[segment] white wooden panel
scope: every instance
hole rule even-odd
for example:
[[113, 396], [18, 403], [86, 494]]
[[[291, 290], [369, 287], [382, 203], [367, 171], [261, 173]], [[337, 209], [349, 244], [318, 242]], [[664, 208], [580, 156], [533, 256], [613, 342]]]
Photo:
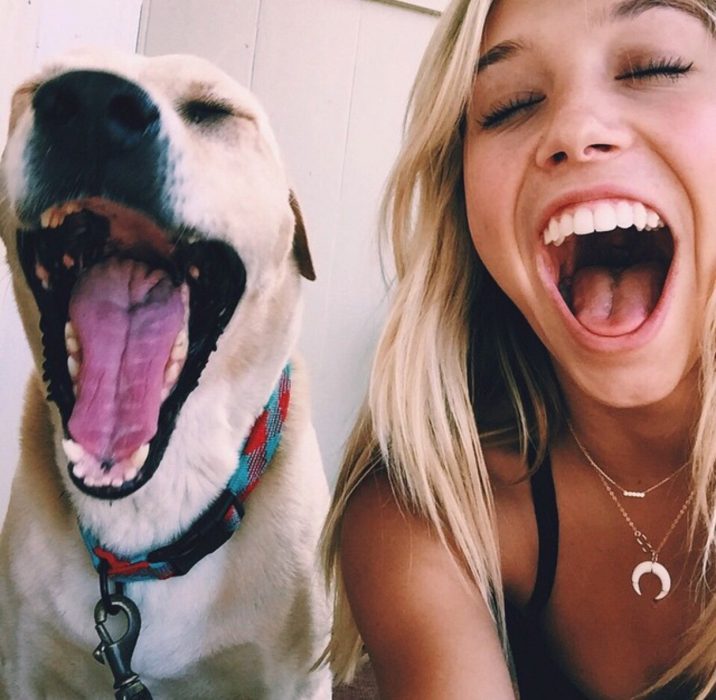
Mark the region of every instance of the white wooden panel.
[[[341, 192], [339, 225], [335, 232], [335, 254], [332, 261], [330, 287], [327, 291], [326, 332], [324, 341], [321, 384], [314, 390], [327, 406], [317, 416], [324, 439], [324, 457], [331, 476], [335, 473], [344, 441], [353, 424], [367, 388], [368, 376], [376, 341], [383, 324], [387, 292], [385, 280], [380, 268], [378, 245], [378, 209], [386, 178], [399, 148], [407, 98], [422, 54], [435, 25], [435, 17], [364, 0], [362, 11], [354, 77]], [[386, 275], [391, 276], [390, 260], [386, 260]]]
[[3, 19], [0, 23], [0, 64], [2, 68], [0, 75], [0, 149], [4, 146], [9, 115], [10, 97], [14, 89], [32, 69], [36, 47], [36, 38], [39, 19], [39, 3], [16, 2], [18, 0], [0, 0], [0, 15]]
[[136, 46], [142, 0], [43, 0], [37, 36], [36, 65], [40, 65], [50, 58], [69, 49], [81, 46], [93, 46], [111, 48], [135, 52]]
[[[311, 374], [314, 418], [327, 470], [331, 478], [335, 471], [335, 446], [345, 435], [333, 432], [332, 415], [343, 410], [345, 397], [334, 394], [325, 373], [327, 365], [340, 360], [326, 343], [332, 317], [331, 281], [337, 242], [342, 239], [340, 199], [362, 4], [361, 0], [291, 0], [262, 0], [253, 88], [268, 111], [305, 216], [310, 245], [318, 277], [316, 282], [304, 284], [306, 306], [301, 344]], [[343, 365], [347, 374], [353, 374], [354, 367]]]
[[151, 56], [169, 53], [189, 53], [199, 55], [210, 60], [245, 85], [250, 85], [257, 27], [258, 12], [261, 0], [154, 0], [146, 0], [144, 16], [144, 34], [141, 52]]
[[[50, 57], [73, 47], [95, 45], [135, 51], [142, 0], [17, 0], [0, 0], [0, 63], [3, 67], [0, 77], [0, 149], [4, 146], [11, 94], [16, 86]], [[0, 523], [4, 517], [11, 480], [18, 457], [19, 423], [24, 386], [31, 369], [30, 355], [15, 307], [7, 267], [4, 260], [4, 251], [0, 250], [0, 383], [3, 390], [3, 399], [0, 404]]]

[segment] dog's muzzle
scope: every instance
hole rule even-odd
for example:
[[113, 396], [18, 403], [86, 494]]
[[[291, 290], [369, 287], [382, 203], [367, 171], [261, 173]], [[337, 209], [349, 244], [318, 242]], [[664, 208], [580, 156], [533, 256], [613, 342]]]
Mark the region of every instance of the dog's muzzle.
[[210, 232], [191, 230], [174, 221], [168, 178], [168, 138], [163, 134], [160, 110], [143, 88], [119, 76], [99, 71], [72, 71], [53, 78], [37, 88], [33, 98], [34, 124], [24, 152], [27, 194], [17, 205], [20, 220], [31, 222], [16, 233], [20, 262], [40, 312], [44, 354], [44, 373], [49, 398], [57, 404], [62, 418], [71, 480], [84, 492], [104, 499], [127, 496], [145, 483], [159, 466], [181, 407], [198, 382], [201, 372], [243, 294], [247, 274], [235, 249], [210, 237]]
[[59, 76], [43, 84], [36, 92], [33, 100], [35, 123], [28, 150], [28, 173], [32, 182], [41, 182], [43, 187], [33, 190], [25, 205], [28, 217], [36, 216], [58, 202], [74, 199], [78, 192], [98, 196], [110, 196], [112, 200], [160, 216], [166, 199], [167, 141], [161, 134], [159, 109], [143, 89], [122, 78], [108, 73], [93, 71], [73, 71]]

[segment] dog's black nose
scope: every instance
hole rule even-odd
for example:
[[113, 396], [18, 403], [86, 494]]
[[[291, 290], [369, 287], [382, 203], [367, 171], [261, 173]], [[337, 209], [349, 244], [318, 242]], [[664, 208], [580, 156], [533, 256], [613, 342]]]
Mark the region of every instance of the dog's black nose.
[[159, 110], [145, 91], [135, 84], [118, 76], [104, 72], [83, 70], [65, 73], [43, 84], [36, 92], [33, 101], [36, 117], [36, 125], [57, 146], [79, 153], [84, 152], [88, 147], [103, 152], [109, 156], [133, 150], [141, 145], [147, 145], [156, 138], [159, 131]]

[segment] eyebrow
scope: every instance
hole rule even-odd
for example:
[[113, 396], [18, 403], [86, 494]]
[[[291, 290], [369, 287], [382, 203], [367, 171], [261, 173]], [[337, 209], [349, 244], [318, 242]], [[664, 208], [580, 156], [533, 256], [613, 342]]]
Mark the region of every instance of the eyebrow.
[[651, 9], [659, 8], [676, 9], [687, 13], [698, 18], [703, 22], [706, 18], [704, 11], [698, 8], [694, 3], [687, 0], [623, 0], [611, 9], [608, 16], [611, 21], [622, 19], [631, 19]]
[[[687, 13], [695, 17], [711, 29], [712, 24], [705, 12], [687, 0], [622, 0], [611, 8], [608, 12], [605, 20], [601, 20], [600, 24], [605, 21], [613, 22], [626, 19], [634, 19], [649, 10], [659, 8], [676, 9]], [[491, 48], [482, 55], [476, 63], [475, 72], [479, 73], [490, 66], [508, 59], [526, 48], [526, 44], [517, 40], [509, 40], [500, 43]]]
[[476, 65], [476, 73], [480, 72], [489, 66], [509, 58], [525, 48], [524, 44], [518, 41], [514, 41], [510, 40], [497, 44], [480, 57]]

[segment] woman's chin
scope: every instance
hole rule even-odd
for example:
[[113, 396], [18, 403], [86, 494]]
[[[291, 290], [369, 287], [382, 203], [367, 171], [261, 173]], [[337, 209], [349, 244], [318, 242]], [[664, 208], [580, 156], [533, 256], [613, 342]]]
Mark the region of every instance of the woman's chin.
[[676, 400], [692, 398], [698, 390], [697, 358], [682, 347], [678, 350], [655, 353], [646, 361], [641, 357], [635, 357], [630, 360], [602, 362], [587, 363], [575, 361], [574, 357], [553, 358], [554, 365], [562, 390], [570, 404], [577, 402], [581, 405], [594, 404], [615, 409], [632, 409], [654, 407]]

